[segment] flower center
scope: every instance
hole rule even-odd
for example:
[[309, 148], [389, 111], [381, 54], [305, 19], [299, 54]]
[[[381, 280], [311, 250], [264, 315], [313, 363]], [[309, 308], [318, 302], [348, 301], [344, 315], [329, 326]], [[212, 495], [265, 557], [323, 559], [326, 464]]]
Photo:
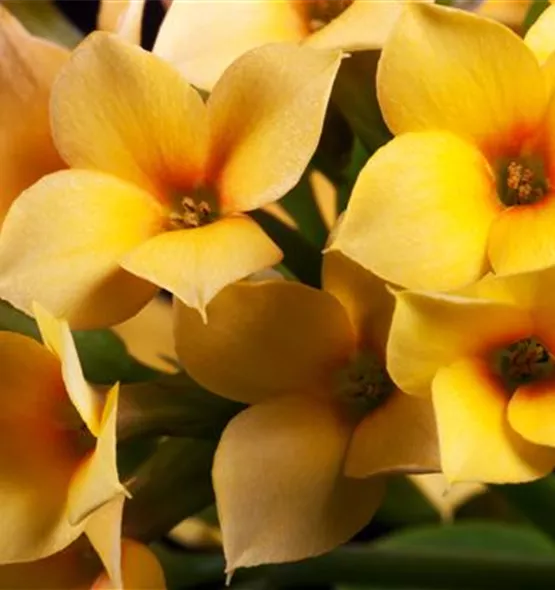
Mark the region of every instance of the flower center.
[[305, 21], [311, 33], [315, 32], [319, 30], [336, 18], [348, 8], [353, 2], [353, 0], [297, 0], [296, 4], [300, 10]]
[[555, 365], [554, 360], [548, 349], [537, 339], [532, 337], [520, 340], [494, 353], [494, 366], [506, 385], [508, 392], [512, 394], [520, 385], [547, 378], [555, 372]]
[[383, 403], [388, 396], [392, 393], [394, 386], [388, 374], [379, 359], [369, 351], [361, 351], [348, 365], [339, 370], [336, 376], [335, 390], [340, 398], [344, 401], [360, 410], [364, 414], [368, 413]]
[[197, 228], [208, 223], [213, 220], [212, 209], [206, 201], [202, 200], [197, 203], [192, 197], [184, 197], [181, 201], [181, 206], [179, 210], [171, 212], [169, 216], [170, 225], [172, 229], [186, 229]]
[[499, 170], [498, 179], [498, 192], [500, 200], [507, 206], [523, 205], [527, 205], [535, 203], [543, 199], [549, 190], [550, 186], [545, 173], [542, 159], [536, 158], [515, 158], [503, 163]]

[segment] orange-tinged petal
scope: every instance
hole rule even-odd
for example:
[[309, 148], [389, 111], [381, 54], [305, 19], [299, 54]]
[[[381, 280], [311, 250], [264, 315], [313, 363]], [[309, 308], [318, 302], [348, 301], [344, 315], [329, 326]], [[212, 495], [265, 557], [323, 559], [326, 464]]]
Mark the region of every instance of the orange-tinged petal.
[[295, 42], [301, 40], [308, 32], [299, 11], [291, 1], [250, 0], [246, 2], [224, 2], [209, 0], [194, 0], [186, 2], [172, 2], [159, 31], [153, 51], [174, 64], [193, 85], [210, 91], [224, 71], [231, 63], [248, 50], [271, 42]]
[[36, 302], [33, 306], [33, 314], [36, 319], [44, 345], [49, 350], [59, 359], [65, 387], [71, 401], [89, 430], [94, 436], [98, 436], [100, 427], [101, 410], [100, 401], [95, 391], [85, 380], [73, 338], [68, 325], [66, 321], [57, 319]]
[[555, 381], [551, 380], [533, 382], [518, 387], [511, 399], [508, 406], [508, 420], [512, 428], [528, 441], [540, 445], [547, 445], [555, 448], [555, 425], [552, 418], [555, 414]]
[[[125, 489], [119, 481], [116, 460], [116, 431], [117, 405], [119, 388], [116, 384], [107, 394], [98, 436], [95, 448], [83, 462], [73, 477], [68, 495], [68, 519], [71, 524], [78, 525], [97, 510], [125, 493]], [[114, 510], [108, 511], [111, 515], [115, 514]]]
[[2, 408], [0, 419], [0, 517], [3, 532], [0, 536], [0, 563], [8, 563], [38, 559], [59, 551], [69, 545], [82, 531], [72, 527], [64, 517], [64, 504], [70, 480], [79, 458], [73, 433], [63, 429], [60, 424], [70, 405], [65, 393], [58, 360], [48, 350], [32, 339], [14, 333], [0, 332], [0, 357], [2, 365], [2, 381], [0, 385], [0, 397]]
[[22, 194], [11, 209], [0, 234], [0, 296], [24, 311], [31, 314], [33, 301], [37, 301], [56, 316], [67, 318], [72, 327], [88, 328], [117, 323], [133, 315], [154, 295], [156, 287], [129, 274], [119, 267], [118, 260], [128, 251], [159, 231], [162, 221], [162, 208], [150, 196], [132, 185], [107, 175], [83, 170], [58, 172], [46, 177]]
[[534, 324], [527, 310], [506, 303], [462, 297], [454, 295], [429, 294], [405, 291], [396, 294], [396, 303], [387, 350], [387, 367], [391, 377], [404, 392], [424, 396], [429, 395], [431, 382], [439, 369], [452, 363], [461, 357], [478, 355], [530, 336], [534, 333]]
[[253, 273], [278, 263], [282, 257], [281, 251], [255, 222], [247, 216], [237, 215], [222, 218], [203, 227], [167, 232], [154, 237], [140, 245], [123, 257], [121, 266], [130, 272], [171, 292], [186, 304], [199, 310], [204, 316], [206, 307], [212, 298], [224, 287]]
[[[164, 590], [166, 587], [164, 573], [160, 564], [156, 556], [147, 546], [130, 539], [122, 539], [121, 553], [122, 561], [121, 565], [123, 586], [122, 584], [122, 590]], [[104, 572], [94, 583], [91, 590], [112, 590], [113, 586], [108, 577]]]
[[524, 42], [533, 52], [540, 64], [544, 64], [552, 53], [555, 51], [555, 36], [552, 34], [555, 27], [555, 6], [550, 6], [545, 10], [528, 30], [524, 38]]
[[213, 476], [228, 572], [240, 567], [297, 560], [325, 552], [346, 541], [369, 521], [378, 506], [383, 493], [383, 481], [377, 477], [367, 480], [348, 479], [342, 475], [344, 455], [352, 429], [331, 404], [305, 396], [298, 398], [290, 397], [256, 405], [242, 412], [230, 422], [223, 434], [215, 458]]
[[101, 0], [98, 15], [98, 29], [116, 33], [122, 38], [132, 43], [140, 45], [141, 37], [142, 22], [145, 5], [145, 0]]
[[422, 132], [401, 135], [376, 152], [363, 169], [356, 182], [350, 202], [331, 248], [339, 250], [382, 278], [412, 289], [448, 290], [461, 287], [479, 278], [487, 269], [486, 248], [490, 224], [501, 208], [495, 193], [495, 181], [486, 160], [472, 145], [449, 133], [437, 132]]
[[442, 129], [454, 132], [474, 142], [491, 154], [509, 146], [518, 146], [523, 139], [535, 131], [545, 108], [546, 92], [539, 65], [533, 54], [517, 35], [499, 23], [466, 12], [433, 5], [420, 3], [408, 5], [385, 45], [378, 69], [378, 96], [385, 120], [394, 133], [422, 130]]
[[347, 476], [362, 478], [385, 472], [413, 472], [440, 471], [440, 466], [436, 424], [432, 404], [429, 400], [419, 399], [395, 390], [382, 404], [368, 414], [356, 428], [350, 443], [346, 459], [345, 472]]
[[19, 193], [45, 174], [64, 167], [64, 163], [57, 153], [52, 142], [49, 123], [48, 104], [51, 86], [59, 70], [69, 56], [68, 51], [47, 41], [31, 36], [7, 10], [0, 5], [0, 159], [2, 163], [0, 170], [0, 223], [12, 202]]
[[330, 295], [298, 283], [278, 280], [238, 283], [225, 288], [207, 308], [208, 323], [204, 323], [196, 312], [180, 304], [176, 306], [175, 340], [177, 353], [182, 364], [190, 375], [208, 389], [226, 397], [248, 403], [293, 392], [305, 393], [324, 386], [333, 371], [350, 357], [354, 349], [354, 339], [346, 313], [337, 300]]
[[359, 346], [370, 347], [375, 354], [385, 354], [385, 349], [394, 307], [394, 297], [381, 279], [338, 251], [331, 251], [324, 254], [322, 277], [323, 289], [336, 297], [346, 309], [357, 337]]
[[450, 481], [480, 481], [490, 483], [518, 483], [536, 479], [549, 473], [555, 465], [555, 450], [528, 442], [512, 429], [507, 419], [507, 406], [509, 398], [499, 378], [493, 375], [488, 364], [482, 360], [470, 357], [461, 359], [451, 365], [440, 369], [433, 382], [433, 401], [439, 434], [442, 470]]
[[476, 13], [482, 16], [496, 20], [512, 28], [517, 31], [521, 29], [525, 18], [531, 4], [531, 0], [483, 0], [476, 9]]
[[552, 229], [555, 222], [555, 194], [551, 194], [542, 200], [532, 205], [516, 206], [504, 210], [498, 218], [492, 224], [489, 238], [488, 251], [490, 262], [495, 272], [499, 274], [512, 274], [544, 268], [555, 264], [555, 240], [553, 236]]
[[107, 577], [111, 580], [114, 588], [124, 590], [122, 564], [122, 543], [121, 534], [124, 500], [124, 496], [119, 494], [96, 510], [86, 519], [85, 534], [101, 560], [106, 570]]
[[52, 91], [52, 123], [55, 143], [64, 158], [72, 167], [102, 170], [115, 175], [152, 191], [162, 198], [171, 191], [186, 192], [193, 189], [202, 179], [207, 151], [207, 112], [200, 96], [172, 66], [152, 54], [107, 33], [98, 32], [91, 35], [75, 50], [69, 63], [62, 71]]
[[306, 40], [306, 44], [313, 47], [323, 49], [341, 49], [345, 51], [370, 50], [382, 48], [400, 14], [405, 3], [401, 0], [375, 1], [355, 0], [342, 14], [310, 36]]
[[207, 102], [211, 129], [211, 160], [209, 172], [211, 181], [216, 183], [222, 212], [252, 210], [279, 199], [298, 182], [318, 144], [332, 86], [341, 61], [341, 52], [318, 50], [284, 43], [267, 45], [248, 52], [229, 67], [215, 87]]

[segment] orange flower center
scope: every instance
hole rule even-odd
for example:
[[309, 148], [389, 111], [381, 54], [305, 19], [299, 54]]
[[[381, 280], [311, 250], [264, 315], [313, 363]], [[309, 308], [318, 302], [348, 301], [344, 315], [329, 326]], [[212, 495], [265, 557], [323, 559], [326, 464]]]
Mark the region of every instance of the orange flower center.
[[504, 381], [508, 392], [512, 394], [519, 386], [534, 381], [542, 380], [552, 375], [555, 371], [555, 365], [553, 357], [543, 343], [534, 337], [530, 337], [514, 342], [507, 347], [494, 353], [494, 364], [496, 371]]
[[528, 205], [541, 201], [549, 191], [550, 185], [545, 173], [543, 160], [540, 158], [515, 158], [503, 163], [500, 167], [498, 177], [498, 192], [500, 200], [507, 206]]
[[392, 393], [394, 385], [385, 368], [376, 355], [368, 351], [361, 351], [350, 361], [348, 365], [339, 370], [336, 376], [335, 390], [340, 399], [359, 408], [365, 414], [373, 410], [384, 402], [387, 397]]
[[182, 206], [176, 211], [172, 211], [169, 216], [169, 222], [172, 229], [186, 229], [197, 228], [210, 222], [213, 220], [212, 210], [209, 204], [204, 200], [197, 202], [192, 197], [183, 197], [180, 204]]
[[311, 32], [315, 32], [319, 30], [339, 16], [352, 4], [354, 0], [296, 0], [296, 5], [301, 12], [302, 16]]

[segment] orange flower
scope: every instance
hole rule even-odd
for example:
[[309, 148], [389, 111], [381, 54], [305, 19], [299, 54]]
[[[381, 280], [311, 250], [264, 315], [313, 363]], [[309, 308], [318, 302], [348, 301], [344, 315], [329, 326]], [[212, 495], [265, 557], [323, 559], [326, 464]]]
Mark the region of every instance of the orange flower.
[[552, 34], [555, 8], [551, 6], [530, 30], [524, 42], [505, 26], [469, 13], [432, 5], [414, 4], [407, 7], [384, 47], [378, 70], [378, 94], [384, 117], [396, 137], [369, 160], [358, 179], [346, 215], [333, 246], [388, 281], [413, 289], [451, 290], [473, 282], [492, 269], [497, 274], [506, 274], [542, 268], [555, 264], [555, 241], [552, 230], [555, 219], [555, 110], [555, 38]]
[[30, 313], [32, 300], [38, 300], [56, 314], [67, 318], [73, 326], [86, 327], [115, 324], [137, 313], [161, 286], [202, 313], [209, 300], [225, 285], [280, 261], [281, 251], [245, 212], [275, 201], [296, 184], [317, 146], [331, 88], [341, 57], [339, 52], [272, 44], [246, 54], [231, 67], [222, 78], [206, 103], [173, 67], [161, 59], [108, 33], [94, 33], [76, 50], [52, 90], [51, 114], [54, 138], [58, 150], [73, 169], [49, 175], [22, 194], [8, 214], [0, 238], [0, 295], [22, 310]]
[[320, 291], [295, 282], [275, 280], [237, 283], [224, 289], [208, 306], [208, 325], [192, 310], [178, 303], [176, 310], [176, 339], [178, 356], [189, 374], [208, 389], [228, 398], [253, 404], [230, 422], [222, 436], [215, 458], [213, 475], [228, 570], [264, 563], [296, 560], [327, 551], [345, 541], [365, 525], [378, 507], [383, 491], [383, 479], [368, 476], [399, 470], [408, 471], [435, 470], [438, 465], [436, 432], [431, 404], [403, 394], [393, 386], [384, 368], [384, 350], [394, 301], [382, 282], [338, 253], [326, 256], [323, 276], [325, 290]]

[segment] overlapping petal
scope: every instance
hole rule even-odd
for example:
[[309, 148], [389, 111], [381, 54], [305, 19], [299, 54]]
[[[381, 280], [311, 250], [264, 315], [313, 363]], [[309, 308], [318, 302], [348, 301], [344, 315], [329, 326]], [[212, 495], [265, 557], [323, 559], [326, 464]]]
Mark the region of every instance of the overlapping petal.
[[70, 52], [45, 40], [31, 36], [5, 8], [0, 5], [0, 159], [2, 163], [0, 170], [0, 223], [12, 202], [19, 193], [45, 174], [63, 168], [64, 164], [54, 147], [50, 133], [48, 104], [51, 86], [60, 69], [68, 58]]
[[382, 278], [409, 288], [441, 290], [455, 289], [478, 279], [487, 269], [487, 237], [492, 222], [501, 208], [495, 193], [495, 181], [488, 164], [477, 149], [454, 135], [440, 132], [402, 134], [379, 150], [368, 162], [358, 177], [349, 205], [331, 248], [339, 250]]
[[287, 397], [256, 405], [240, 413], [225, 429], [215, 457], [213, 475], [228, 571], [241, 567], [296, 560], [323, 553], [348, 540], [370, 520], [383, 495], [383, 481], [378, 478], [363, 480], [350, 479], [342, 476], [344, 456], [352, 427], [331, 403], [314, 402], [309, 396]]
[[298, 283], [282, 281], [265, 281], [258, 283], [240, 283], [226, 287], [207, 308], [208, 323], [204, 323], [197, 312], [180, 304], [176, 305], [176, 348], [180, 361], [193, 378], [212, 391], [235, 400], [251, 403], [290, 393], [306, 394], [319, 389], [326, 389], [331, 373], [349, 358], [354, 349], [354, 338], [346, 313], [338, 301], [330, 295]]
[[67, 317], [73, 327], [87, 328], [116, 323], [134, 315], [154, 294], [157, 289], [153, 285], [126, 272], [118, 266], [121, 257], [139, 244], [160, 231], [163, 217], [161, 206], [149, 195], [136, 187], [111, 176], [91, 171], [73, 170], [59, 172], [44, 178], [23, 194], [12, 207], [0, 234], [0, 288], [3, 297], [29, 314], [34, 299], [59, 317]]
[[430, 401], [416, 398], [395, 390], [384, 402], [366, 416], [356, 428], [350, 442], [345, 465], [345, 472], [347, 476], [362, 478], [385, 472], [419, 472], [440, 471], [438, 440], [433, 408]]
[[247, 216], [234, 215], [225, 217], [203, 227], [163, 233], [144, 242], [124, 256], [121, 263], [122, 267], [130, 272], [172, 292], [182, 301], [188, 305], [197, 309], [205, 316], [206, 307], [211, 300], [223, 287], [248, 275], [279, 263], [282, 257], [281, 251], [264, 232], [259, 225]]
[[321, 51], [285, 43], [268, 45], [245, 54], [226, 71], [214, 89], [207, 103], [211, 129], [211, 157], [208, 174], [212, 182], [216, 184], [222, 213], [255, 209], [278, 199], [298, 182], [317, 146], [333, 82], [341, 61], [341, 53], [337, 51]]
[[527, 441], [514, 431], [507, 419], [508, 397], [500, 380], [493, 374], [485, 361], [475, 358], [461, 358], [454, 363], [439, 370], [433, 382], [433, 401], [438, 425], [442, 466], [445, 475], [452, 481], [483, 481], [493, 483], [513, 483], [533, 480], [548, 474], [555, 466], [555, 449], [537, 445]]
[[172, 2], [159, 31], [153, 51], [175, 65], [191, 83], [201, 88], [210, 90], [227, 67], [242, 54], [251, 49], [271, 42], [293, 42], [301, 40], [308, 32], [300, 13], [293, 2], [285, 1], [250, 0], [249, 2], [220, 2], [212, 0], [195, 0], [186, 2]]
[[403, 392], [423, 396], [429, 395], [431, 383], [438, 370], [453, 363], [461, 357], [476, 356], [510, 344], [533, 334], [535, 325], [529, 311], [507, 303], [451, 295], [429, 294], [405, 291], [396, 294], [396, 303], [387, 350], [387, 367], [390, 375]]
[[546, 91], [542, 74], [536, 58], [517, 35], [499, 23], [463, 11], [419, 3], [409, 5], [394, 28], [384, 48], [378, 71], [378, 95], [385, 120], [394, 133], [439, 129], [451, 131], [474, 142], [489, 154], [494, 156], [502, 148], [518, 147], [524, 139], [534, 132], [541, 119], [545, 107]]
[[330, 251], [325, 253], [323, 261], [322, 279], [323, 289], [337, 298], [347, 312], [357, 338], [359, 347], [369, 347], [375, 355], [385, 356], [385, 349], [394, 307], [394, 298], [383, 281], [367, 270], [338, 251]]
[[550, 418], [555, 410], [555, 384], [553, 379], [538, 381], [522, 385], [518, 388], [509, 402], [508, 409], [508, 421], [513, 429], [528, 441], [540, 445], [547, 445], [555, 448], [555, 426]]
[[53, 88], [51, 106], [53, 133], [57, 147], [64, 158], [72, 167], [93, 169], [110, 173], [132, 182], [164, 199], [170, 197], [169, 192], [179, 190], [185, 193], [193, 189], [201, 182], [208, 150], [207, 112], [200, 96], [172, 66], [156, 56], [107, 33], [98, 32], [91, 35], [75, 50], [69, 63], [62, 71]]
[[553, 35], [553, 31], [555, 26], [555, 6], [550, 6], [545, 10], [528, 30], [524, 38], [524, 42], [533, 52], [540, 64], [544, 65], [555, 50], [555, 39]]
[[97, 19], [98, 25], [98, 29], [110, 32], [117, 33], [120, 37], [140, 46], [141, 36], [142, 22], [146, 0], [101, 0]]

